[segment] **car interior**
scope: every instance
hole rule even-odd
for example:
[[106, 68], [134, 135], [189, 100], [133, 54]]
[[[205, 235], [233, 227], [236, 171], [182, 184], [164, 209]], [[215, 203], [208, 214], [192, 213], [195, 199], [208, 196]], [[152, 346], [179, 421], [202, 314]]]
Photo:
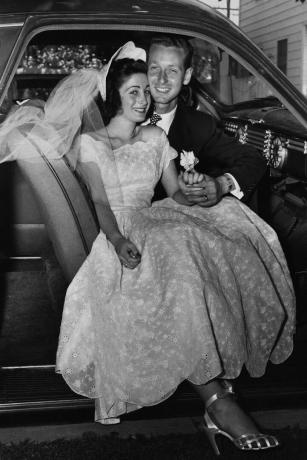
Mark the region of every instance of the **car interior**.
[[[0, 314], [0, 350], [2, 370], [42, 367], [53, 372], [62, 308], [67, 286], [88, 254], [99, 229], [93, 205], [85, 186], [66, 160], [49, 160], [43, 157], [35, 165], [20, 161], [0, 165], [0, 209], [2, 217], [0, 227], [1, 300], [4, 306]], [[138, 47], [148, 48], [152, 33], [147, 31], [89, 30], [63, 30], [41, 31], [27, 44], [19, 63], [5, 101], [0, 109], [0, 122], [21, 104], [33, 104], [41, 107], [58, 81], [79, 68], [100, 68], [123, 43], [132, 39]], [[285, 110], [271, 87], [258, 75], [214, 41], [190, 37], [195, 53], [193, 61], [193, 80], [190, 89], [181, 94], [186, 103], [211, 114], [228, 134], [237, 137], [240, 142], [245, 142], [246, 113], [252, 109], [255, 115], [260, 111], [262, 120], [265, 111]], [[263, 185], [259, 201], [266, 205], [259, 211], [275, 229], [281, 238], [292, 272], [298, 300], [298, 329], [297, 352], [290, 361], [288, 379], [291, 380], [291, 369], [296, 368], [307, 339], [307, 316], [303, 306], [307, 293], [307, 242], [306, 238], [307, 200], [306, 175], [301, 173], [301, 167], [296, 167], [291, 174], [283, 168], [282, 148], [270, 152], [263, 151], [270, 167], [270, 174]], [[258, 146], [259, 137], [266, 135], [260, 121], [255, 123], [251, 142]], [[276, 384], [284, 370], [271, 367], [265, 381]], [[19, 390], [13, 390], [6, 382], [6, 398], [14, 402], [18, 400], [17, 394], [23, 387], [21, 378]], [[243, 374], [242, 385], [248, 395], [254, 395], [254, 384]], [[295, 142], [306, 142], [300, 134], [301, 127], [296, 128], [295, 134], [290, 134]], [[60, 377], [55, 375], [52, 385], [60, 392]], [[307, 377], [302, 369], [302, 383]], [[292, 385], [302, 385], [293, 379]], [[289, 198], [285, 207], [285, 194]]]

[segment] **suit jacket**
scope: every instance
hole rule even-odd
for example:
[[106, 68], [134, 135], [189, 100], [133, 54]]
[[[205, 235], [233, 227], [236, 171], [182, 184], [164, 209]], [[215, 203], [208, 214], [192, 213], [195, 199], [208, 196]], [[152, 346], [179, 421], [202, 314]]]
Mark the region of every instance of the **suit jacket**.
[[170, 144], [179, 154], [175, 161], [178, 171], [180, 167], [179, 163], [181, 150], [193, 151], [194, 155], [198, 157], [199, 161], [196, 169], [213, 177], [216, 177], [227, 172], [234, 176], [241, 188], [244, 194], [242, 201], [248, 202], [251, 198], [258, 184], [265, 174], [267, 170], [267, 166], [264, 158], [261, 153], [253, 147], [241, 144], [235, 139], [223, 133], [222, 129], [218, 127], [214, 118], [208, 114], [201, 112], [189, 107], [179, 104], [176, 111], [174, 119], [169, 130], [168, 137]]

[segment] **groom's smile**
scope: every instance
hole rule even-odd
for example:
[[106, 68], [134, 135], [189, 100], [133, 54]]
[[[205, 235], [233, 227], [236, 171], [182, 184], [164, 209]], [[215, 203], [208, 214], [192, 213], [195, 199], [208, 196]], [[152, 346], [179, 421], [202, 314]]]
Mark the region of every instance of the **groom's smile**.
[[157, 92], [166, 93], [168, 93], [171, 89], [172, 88], [161, 87], [157, 87], [156, 85], [155, 89]]

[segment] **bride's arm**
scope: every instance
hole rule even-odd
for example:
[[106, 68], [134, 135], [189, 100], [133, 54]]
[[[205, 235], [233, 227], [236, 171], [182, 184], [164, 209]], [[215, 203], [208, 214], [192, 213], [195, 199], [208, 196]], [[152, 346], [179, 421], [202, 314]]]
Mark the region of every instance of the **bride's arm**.
[[175, 164], [172, 159], [169, 164], [162, 174], [161, 181], [164, 188], [168, 196], [172, 198], [177, 202], [184, 205], [190, 206], [194, 203], [189, 202], [181, 190], [179, 186], [178, 175]]
[[100, 227], [111, 243], [115, 246], [116, 242], [123, 237], [119, 230], [115, 217], [111, 209], [100, 175], [99, 167], [93, 162], [88, 162], [86, 163], [78, 163], [78, 169], [89, 191], [96, 210], [97, 215]]
[[78, 170], [82, 177], [88, 188], [95, 207], [100, 227], [105, 234], [108, 240], [112, 243], [121, 262], [129, 268], [135, 268], [140, 261], [140, 256], [137, 249], [133, 243], [124, 237], [120, 231], [115, 217], [110, 206], [100, 173], [100, 171], [95, 162], [78, 162]]

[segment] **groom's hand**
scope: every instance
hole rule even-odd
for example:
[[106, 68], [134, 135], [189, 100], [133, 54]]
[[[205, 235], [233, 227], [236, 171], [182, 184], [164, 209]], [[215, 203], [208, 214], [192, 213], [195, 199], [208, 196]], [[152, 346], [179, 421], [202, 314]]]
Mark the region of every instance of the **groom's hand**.
[[222, 198], [225, 194], [225, 191], [223, 187], [223, 183], [218, 179], [220, 178], [215, 178], [205, 175], [204, 179], [201, 184], [203, 185], [204, 197], [204, 201], [202, 201], [199, 205], [203, 207], [210, 207], [216, 205]]
[[196, 204], [203, 207], [209, 207], [213, 206], [219, 202], [222, 198], [224, 194], [223, 185], [219, 178], [216, 179], [204, 174], [204, 179], [196, 184], [190, 185], [186, 184], [181, 176], [179, 176], [179, 181], [180, 187], [184, 195], [188, 202], [192, 204]]

